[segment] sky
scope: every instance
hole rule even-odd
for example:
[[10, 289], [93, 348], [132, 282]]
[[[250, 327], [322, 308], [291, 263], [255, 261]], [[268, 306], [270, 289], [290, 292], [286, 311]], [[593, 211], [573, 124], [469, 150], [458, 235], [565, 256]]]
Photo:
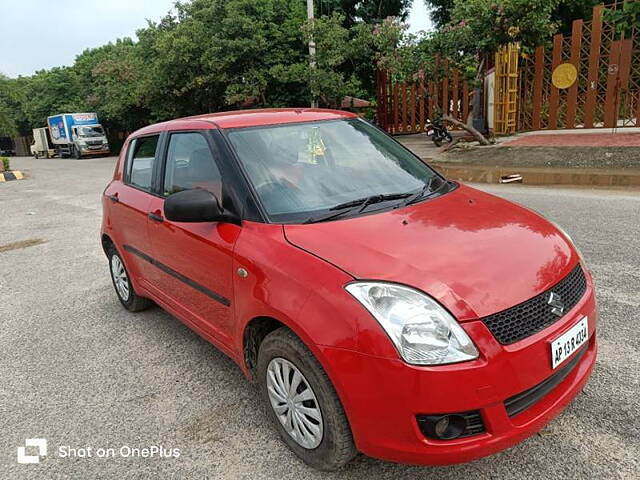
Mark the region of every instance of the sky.
[[[125, 36], [135, 38], [136, 30], [146, 25], [146, 19], [158, 20], [173, 8], [174, 0], [0, 0], [0, 17], [2, 22], [0, 41], [0, 72], [10, 77], [33, 74], [36, 70], [47, 69], [55, 66], [72, 65], [76, 56], [86, 49], [100, 46]], [[431, 29], [431, 23], [423, 0], [414, 0], [408, 21], [411, 32]]]
[[426, 8], [424, 0], [413, 0], [412, 6], [409, 15], [407, 22], [409, 25], [408, 31], [412, 33], [416, 33], [420, 31], [429, 31], [433, 29], [432, 23], [430, 19], [428, 10]]

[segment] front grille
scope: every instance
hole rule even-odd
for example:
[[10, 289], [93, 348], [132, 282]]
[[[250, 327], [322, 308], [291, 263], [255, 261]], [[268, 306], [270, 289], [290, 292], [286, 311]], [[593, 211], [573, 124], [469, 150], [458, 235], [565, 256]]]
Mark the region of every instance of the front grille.
[[581, 352], [577, 355], [563, 367], [545, 380], [537, 385], [527, 390], [509, 398], [504, 402], [507, 413], [510, 417], [514, 416], [524, 411], [535, 404], [550, 392], [568, 376], [586, 352], [588, 347], [584, 346]]
[[[462, 438], [478, 434], [485, 431], [485, 427], [480, 413], [477, 409], [473, 411], [452, 414], [448, 414], [463, 417], [466, 423], [464, 430], [457, 438]], [[421, 431], [426, 437], [438, 439], [430, 430], [429, 424], [435, 424], [435, 422], [447, 414], [433, 415], [420, 414], [415, 416]]]
[[552, 291], [560, 296], [564, 305], [564, 312], [571, 310], [584, 295], [586, 288], [586, 278], [579, 263], [566, 277], [553, 287], [531, 299], [501, 312], [482, 318], [484, 323], [498, 341], [504, 345], [516, 342], [544, 329], [562, 318], [552, 312], [552, 307], [548, 304], [549, 296]]

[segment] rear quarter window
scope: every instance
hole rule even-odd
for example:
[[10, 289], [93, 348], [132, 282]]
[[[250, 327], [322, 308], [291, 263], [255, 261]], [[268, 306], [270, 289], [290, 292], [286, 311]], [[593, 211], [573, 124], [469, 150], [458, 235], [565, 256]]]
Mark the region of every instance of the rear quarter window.
[[129, 146], [127, 168], [127, 173], [125, 177], [125, 183], [140, 189], [147, 191], [151, 191], [152, 185], [153, 168], [157, 158], [157, 150], [159, 135], [154, 135], [134, 139]]

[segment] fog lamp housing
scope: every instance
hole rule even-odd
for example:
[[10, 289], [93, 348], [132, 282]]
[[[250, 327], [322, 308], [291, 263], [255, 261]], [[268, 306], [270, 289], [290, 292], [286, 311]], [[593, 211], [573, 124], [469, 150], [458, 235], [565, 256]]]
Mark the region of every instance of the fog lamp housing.
[[480, 412], [474, 411], [446, 414], [427, 414], [417, 415], [416, 419], [421, 432], [429, 439], [444, 441], [471, 436], [485, 432], [484, 424]]

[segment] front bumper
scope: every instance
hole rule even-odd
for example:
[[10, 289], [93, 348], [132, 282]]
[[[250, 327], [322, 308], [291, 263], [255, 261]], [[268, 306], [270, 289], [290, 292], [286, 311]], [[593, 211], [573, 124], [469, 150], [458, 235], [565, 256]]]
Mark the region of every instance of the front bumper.
[[86, 147], [82, 147], [80, 152], [84, 155], [94, 155], [109, 154], [111, 149], [107, 148], [93, 149]]
[[[359, 450], [369, 456], [402, 463], [438, 465], [466, 462], [511, 447], [539, 430], [562, 411], [584, 387], [595, 364], [597, 348], [596, 338], [597, 310], [591, 283], [581, 301], [557, 323], [525, 339], [510, 345], [500, 345], [481, 321], [473, 321], [462, 324], [480, 350], [480, 358], [471, 362], [435, 367], [410, 366], [399, 359], [383, 358], [332, 347], [321, 347], [326, 365], [343, 403]], [[419, 428], [415, 415], [465, 412], [478, 410], [482, 417], [486, 432], [468, 437], [445, 441], [428, 439]], [[538, 385], [581, 353], [581, 358], [560, 383], [526, 410], [510, 417], [505, 407], [505, 400]], [[589, 340], [555, 370], [551, 368], [550, 343], [584, 317], [588, 317]]]

